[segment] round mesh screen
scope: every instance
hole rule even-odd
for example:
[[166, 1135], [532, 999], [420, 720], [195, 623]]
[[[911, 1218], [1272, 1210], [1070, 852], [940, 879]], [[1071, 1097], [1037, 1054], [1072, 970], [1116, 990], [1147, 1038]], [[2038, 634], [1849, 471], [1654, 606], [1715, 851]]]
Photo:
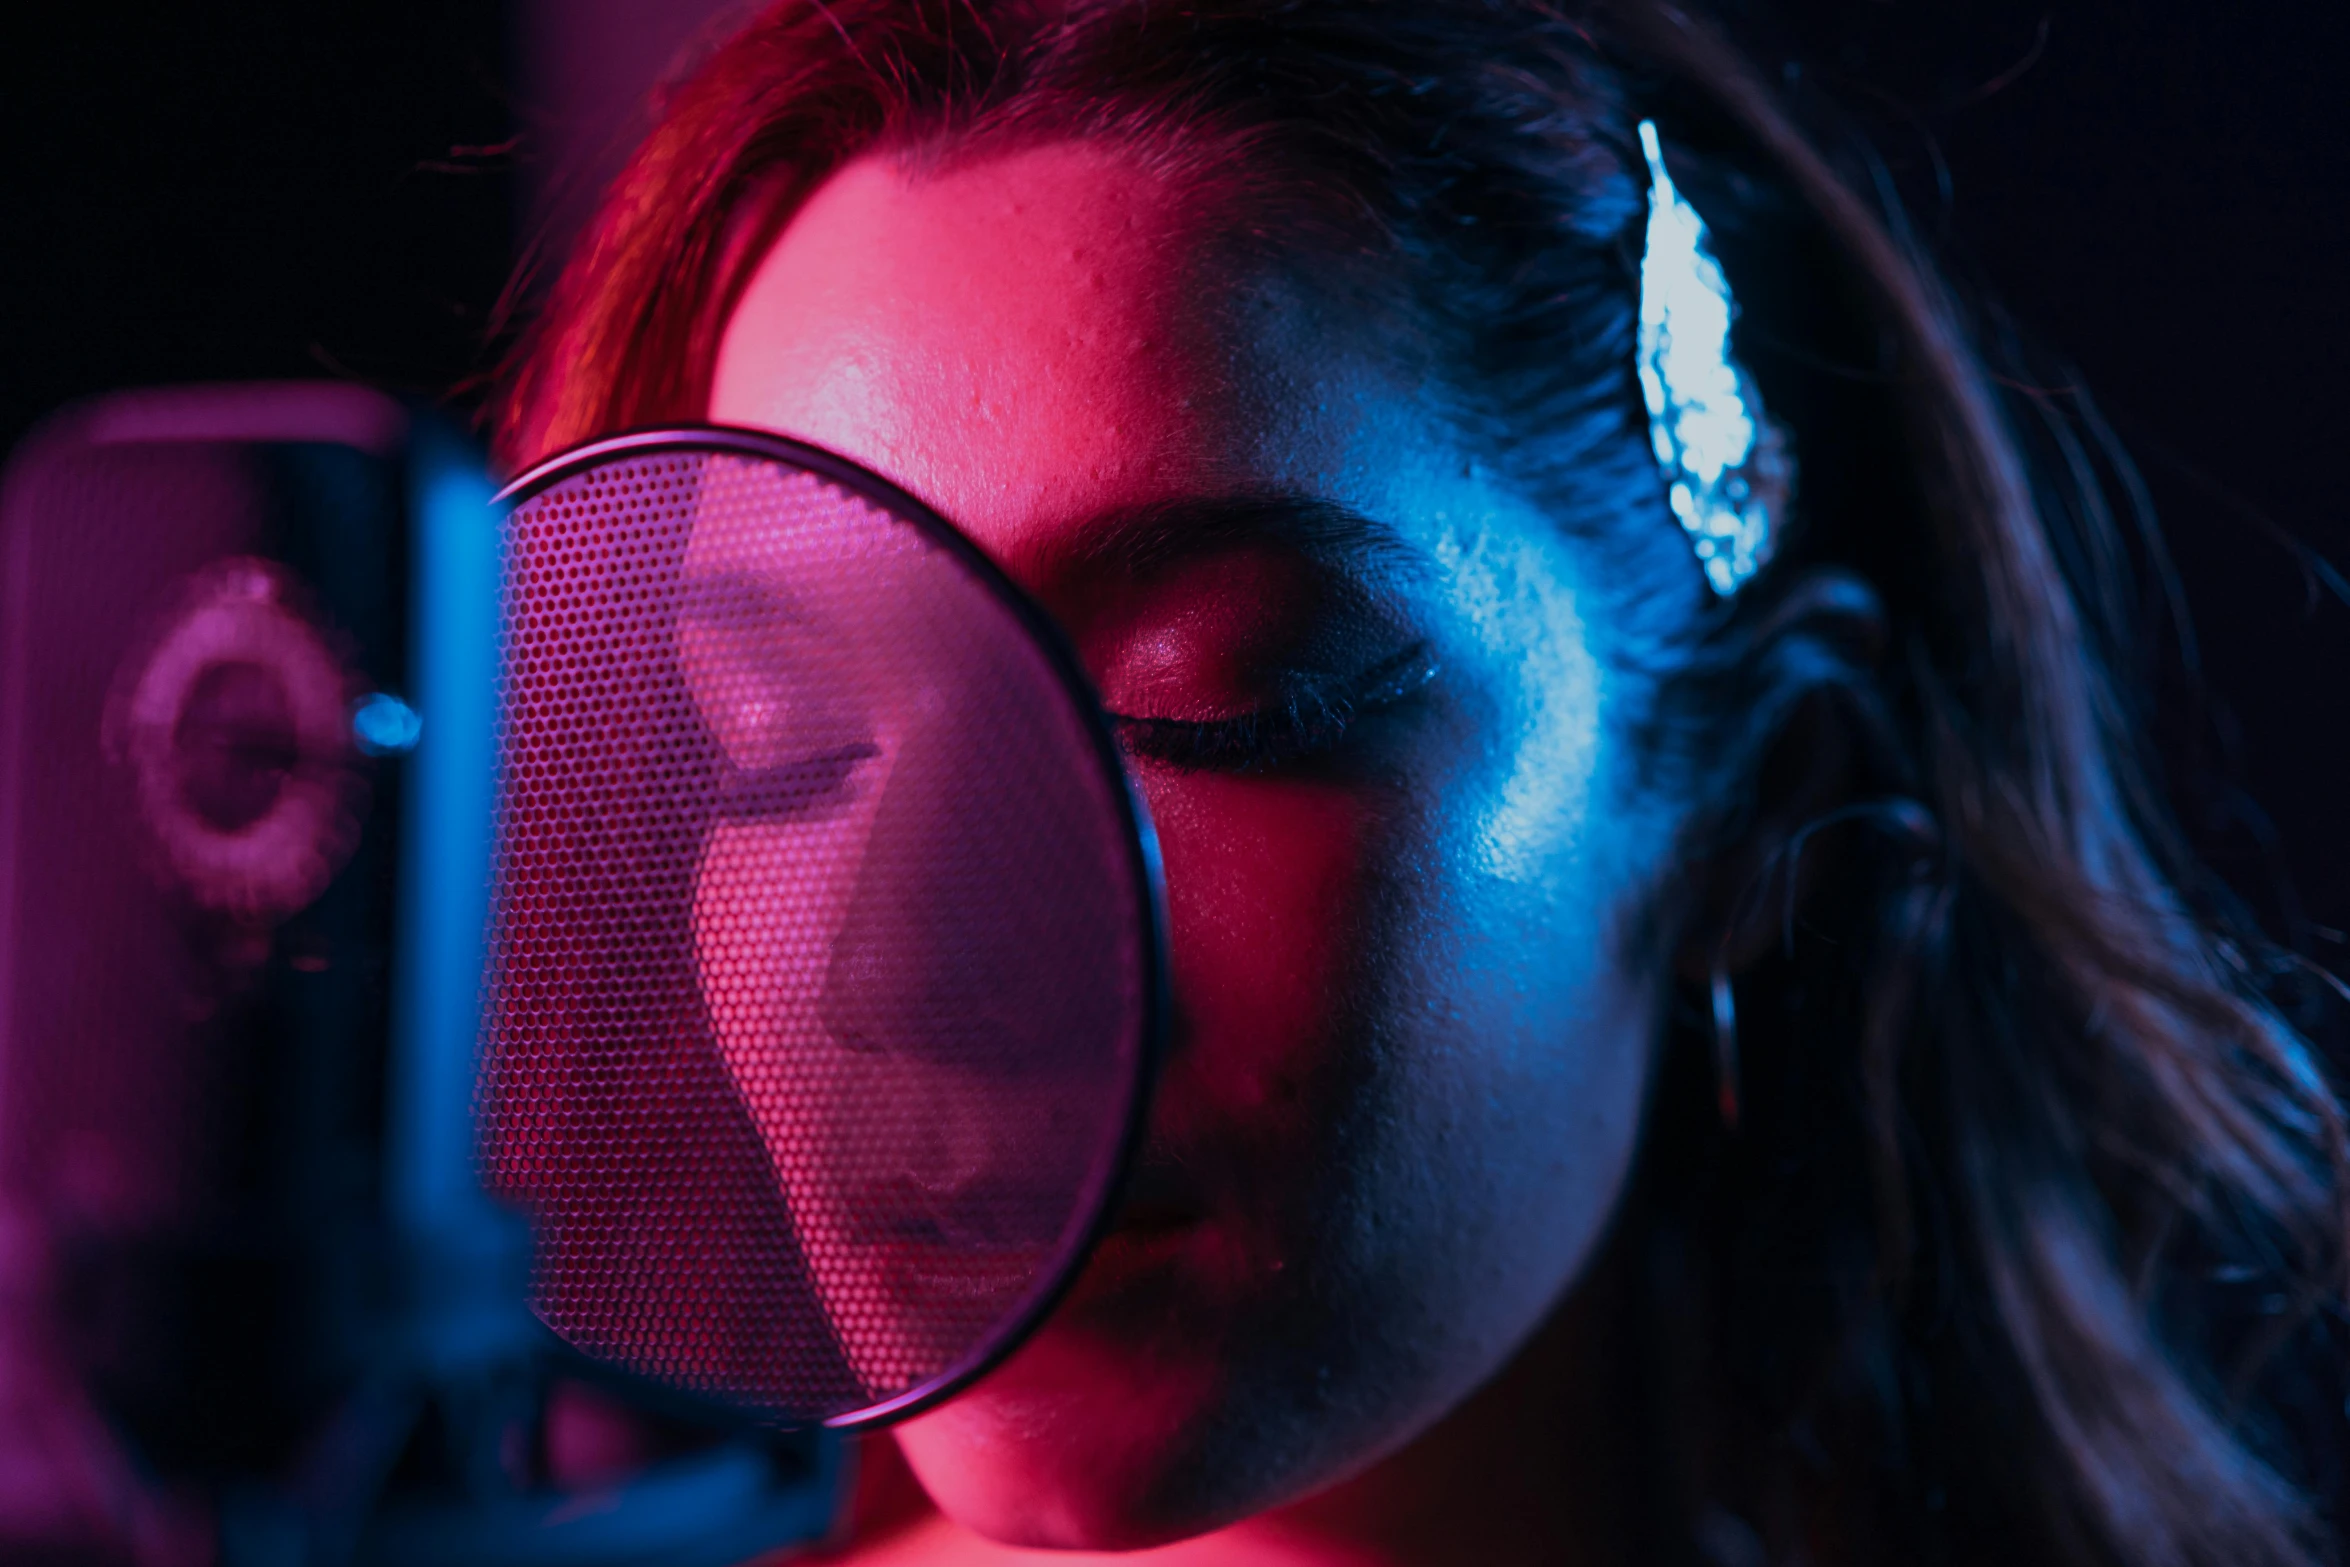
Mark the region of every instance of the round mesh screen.
[[484, 1154], [490, 1183], [537, 1221], [539, 1311], [577, 1347], [638, 1372], [792, 1418], [854, 1423], [912, 1410], [986, 1368], [1048, 1307], [1098, 1229], [1139, 1117], [1158, 1016], [1158, 943], [1147, 834], [1091, 696], [1042, 618], [956, 533], [897, 490], [830, 454], [747, 433], [697, 430], [600, 442], [526, 477], [510, 522], [501, 801], [484, 1060]]

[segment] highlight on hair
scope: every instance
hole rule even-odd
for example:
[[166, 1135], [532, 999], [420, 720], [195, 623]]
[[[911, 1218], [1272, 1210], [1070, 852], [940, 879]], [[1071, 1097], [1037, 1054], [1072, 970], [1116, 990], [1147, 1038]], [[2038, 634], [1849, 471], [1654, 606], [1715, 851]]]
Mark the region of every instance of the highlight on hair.
[[[1460, 424], [1606, 564], [1618, 663], [1651, 681], [1648, 766], [1691, 801], [1687, 861], [1751, 866], [1750, 895], [1786, 901], [1785, 937], [1736, 975], [1743, 1111], [1735, 1134], [1716, 1122], [1695, 1004], [1655, 1089], [1641, 1177], [1660, 1557], [1817, 1561], [2296, 1565], [2339, 1560], [2334, 1507], [2347, 1482], [2341, 1365], [2350, 1172], [2340, 1100], [2289, 1014], [2294, 976], [2194, 867], [2149, 780], [2127, 660], [2129, 551], [2071, 428], [2003, 397], [1953, 300], [1889, 214], [1862, 197], [1711, 28], [1656, 0], [780, 0], [675, 85], [516, 357], [496, 436], [510, 465], [618, 428], [700, 418], [730, 305], [780, 224], [833, 169], [867, 150], [946, 159], [1021, 138], [1111, 137], [1217, 187], [1268, 256], [1312, 256], [1426, 336]], [[1663, 506], [1632, 370], [1643, 116], [1656, 117], [1744, 305], [1739, 350], [1801, 454], [1803, 489], [1779, 559], [1717, 608]], [[1808, 735], [1835, 735], [1847, 803], [1774, 838], [1764, 803]], [[1721, 911], [1667, 901], [1659, 916], [1684, 944]]]

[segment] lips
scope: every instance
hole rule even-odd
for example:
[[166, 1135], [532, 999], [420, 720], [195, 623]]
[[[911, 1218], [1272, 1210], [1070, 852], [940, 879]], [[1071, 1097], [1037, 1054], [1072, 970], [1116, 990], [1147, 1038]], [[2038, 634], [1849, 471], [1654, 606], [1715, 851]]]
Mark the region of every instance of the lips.
[[[902, 1169], [834, 1188], [832, 1206], [845, 1222], [840, 1263], [878, 1284], [902, 1321], [943, 1311], [960, 1320], [971, 1310], [1004, 1309], [1040, 1282], [1075, 1216], [1076, 1183], [1068, 1172], [983, 1167], [936, 1186]], [[1200, 1155], [1153, 1138], [1131, 1164], [1113, 1224], [1084, 1264], [1072, 1301], [1081, 1306], [1123, 1297], [1130, 1305], [1151, 1297], [1166, 1272], [1213, 1231], [1206, 1173], [1215, 1168]]]
[[[991, 1249], [929, 1243], [906, 1237], [877, 1249], [873, 1260], [893, 1308], [917, 1321], [947, 1306], [983, 1308], [990, 1313], [1002, 1310], [1035, 1286], [1052, 1252], [1046, 1246]], [[967, 1311], [955, 1310], [953, 1325], [968, 1332]]]
[[842, 1191], [843, 1206], [852, 1214], [852, 1237], [860, 1244], [882, 1247], [905, 1245], [962, 1248], [977, 1254], [1041, 1251], [1051, 1247], [1067, 1229], [1076, 1193], [1073, 1181], [1036, 1179], [1034, 1172], [984, 1172], [944, 1189], [932, 1187], [905, 1172], [892, 1172]]
[[882, 1307], [902, 1328], [924, 1322], [953, 1336], [967, 1330], [971, 1308], [992, 1314], [1033, 1288], [1056, 1250], [1069, 1217], [1069, 1189], [1004, 1178], [979, 1177], [948, 1192], [933, 1191], [900, 1172], [836, 1193], [846, 1246], [832, 1246], [810, 1260], [820, 1275], [835, 1271], [834, 1286], [853, 1284], [860, 1275], [880, 1284]]
[[1129, 1172], [1125, 1190], [1111, 1226], [1087, 1259], [1071, 1295], [1071, 1306], [1082, 1315], [1120, 1298], [1131, 1304], [1149, 1298], [1154, 1288], [1207, 1231], [1211, 1209], [1191, 1164], [1155, 1142], [1146, 1146]]

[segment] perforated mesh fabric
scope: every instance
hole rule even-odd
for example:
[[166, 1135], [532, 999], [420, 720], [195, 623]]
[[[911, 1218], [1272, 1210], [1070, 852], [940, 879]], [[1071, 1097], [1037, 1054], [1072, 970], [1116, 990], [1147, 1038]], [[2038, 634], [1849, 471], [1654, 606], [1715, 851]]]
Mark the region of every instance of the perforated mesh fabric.
[[1073, 1268], [1114, 1184], [1147, 1070], [1154, 934], [1137, 821], [1081, 691], [998, 581], [911, 503], [845, 469], [828, 478], [789, 457], [676, 446], [619, 450], [528, 495], [511, 518], [502, 792], [484, 1059], [484, 1155], [491, 1187], [524, 1204], [539, 1224], [538, 1307], [577, 1346], [637, 1371], [787, 1416], [855, 1422], [933, 1395], [1000, 1352]]

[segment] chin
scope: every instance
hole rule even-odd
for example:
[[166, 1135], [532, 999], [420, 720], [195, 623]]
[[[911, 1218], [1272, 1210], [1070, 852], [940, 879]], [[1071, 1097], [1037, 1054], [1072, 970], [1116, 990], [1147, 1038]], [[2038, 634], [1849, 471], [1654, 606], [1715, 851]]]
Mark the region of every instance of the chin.
[[1222, 1377], [1179, 1364], [1124, 1365], [1078, 1333], [1049, 1327], [972, 1390], [897, 1429], [898, 1443], [933, 1502], [958, 1524], [1002, 1544], [1030, 1547], [1118, 1551], [1171, 1543], [1230, 1523], [1263, 1505], [1263, 1496], [1230, 1494], [1202, 1462], [1202, 1429], [1214, 1425]]
[[[1452, 1390], [1407, 1356], [1349, 1353], [1347, 1329], [1293, 1296], [1235, 1302], [1205, 1288], [1166, 1290], [1159, 1268], [1105, 1286], [1106, 1268], [1091, 1272], [1049, 1324], [1000, 1367], [946, 1405], [897, 1428], [898, 1445], [936, 1506], [959, 1525], [1004, 1545], [1067, 1550], [1130, 1551], [1165, 1545], [1214, 1531], [1303, 1497], [1378, 1457], [1441, 1410]], [[1300, 1342], [1317, 1346], [1310, 1356], [1293, 1352]]]

